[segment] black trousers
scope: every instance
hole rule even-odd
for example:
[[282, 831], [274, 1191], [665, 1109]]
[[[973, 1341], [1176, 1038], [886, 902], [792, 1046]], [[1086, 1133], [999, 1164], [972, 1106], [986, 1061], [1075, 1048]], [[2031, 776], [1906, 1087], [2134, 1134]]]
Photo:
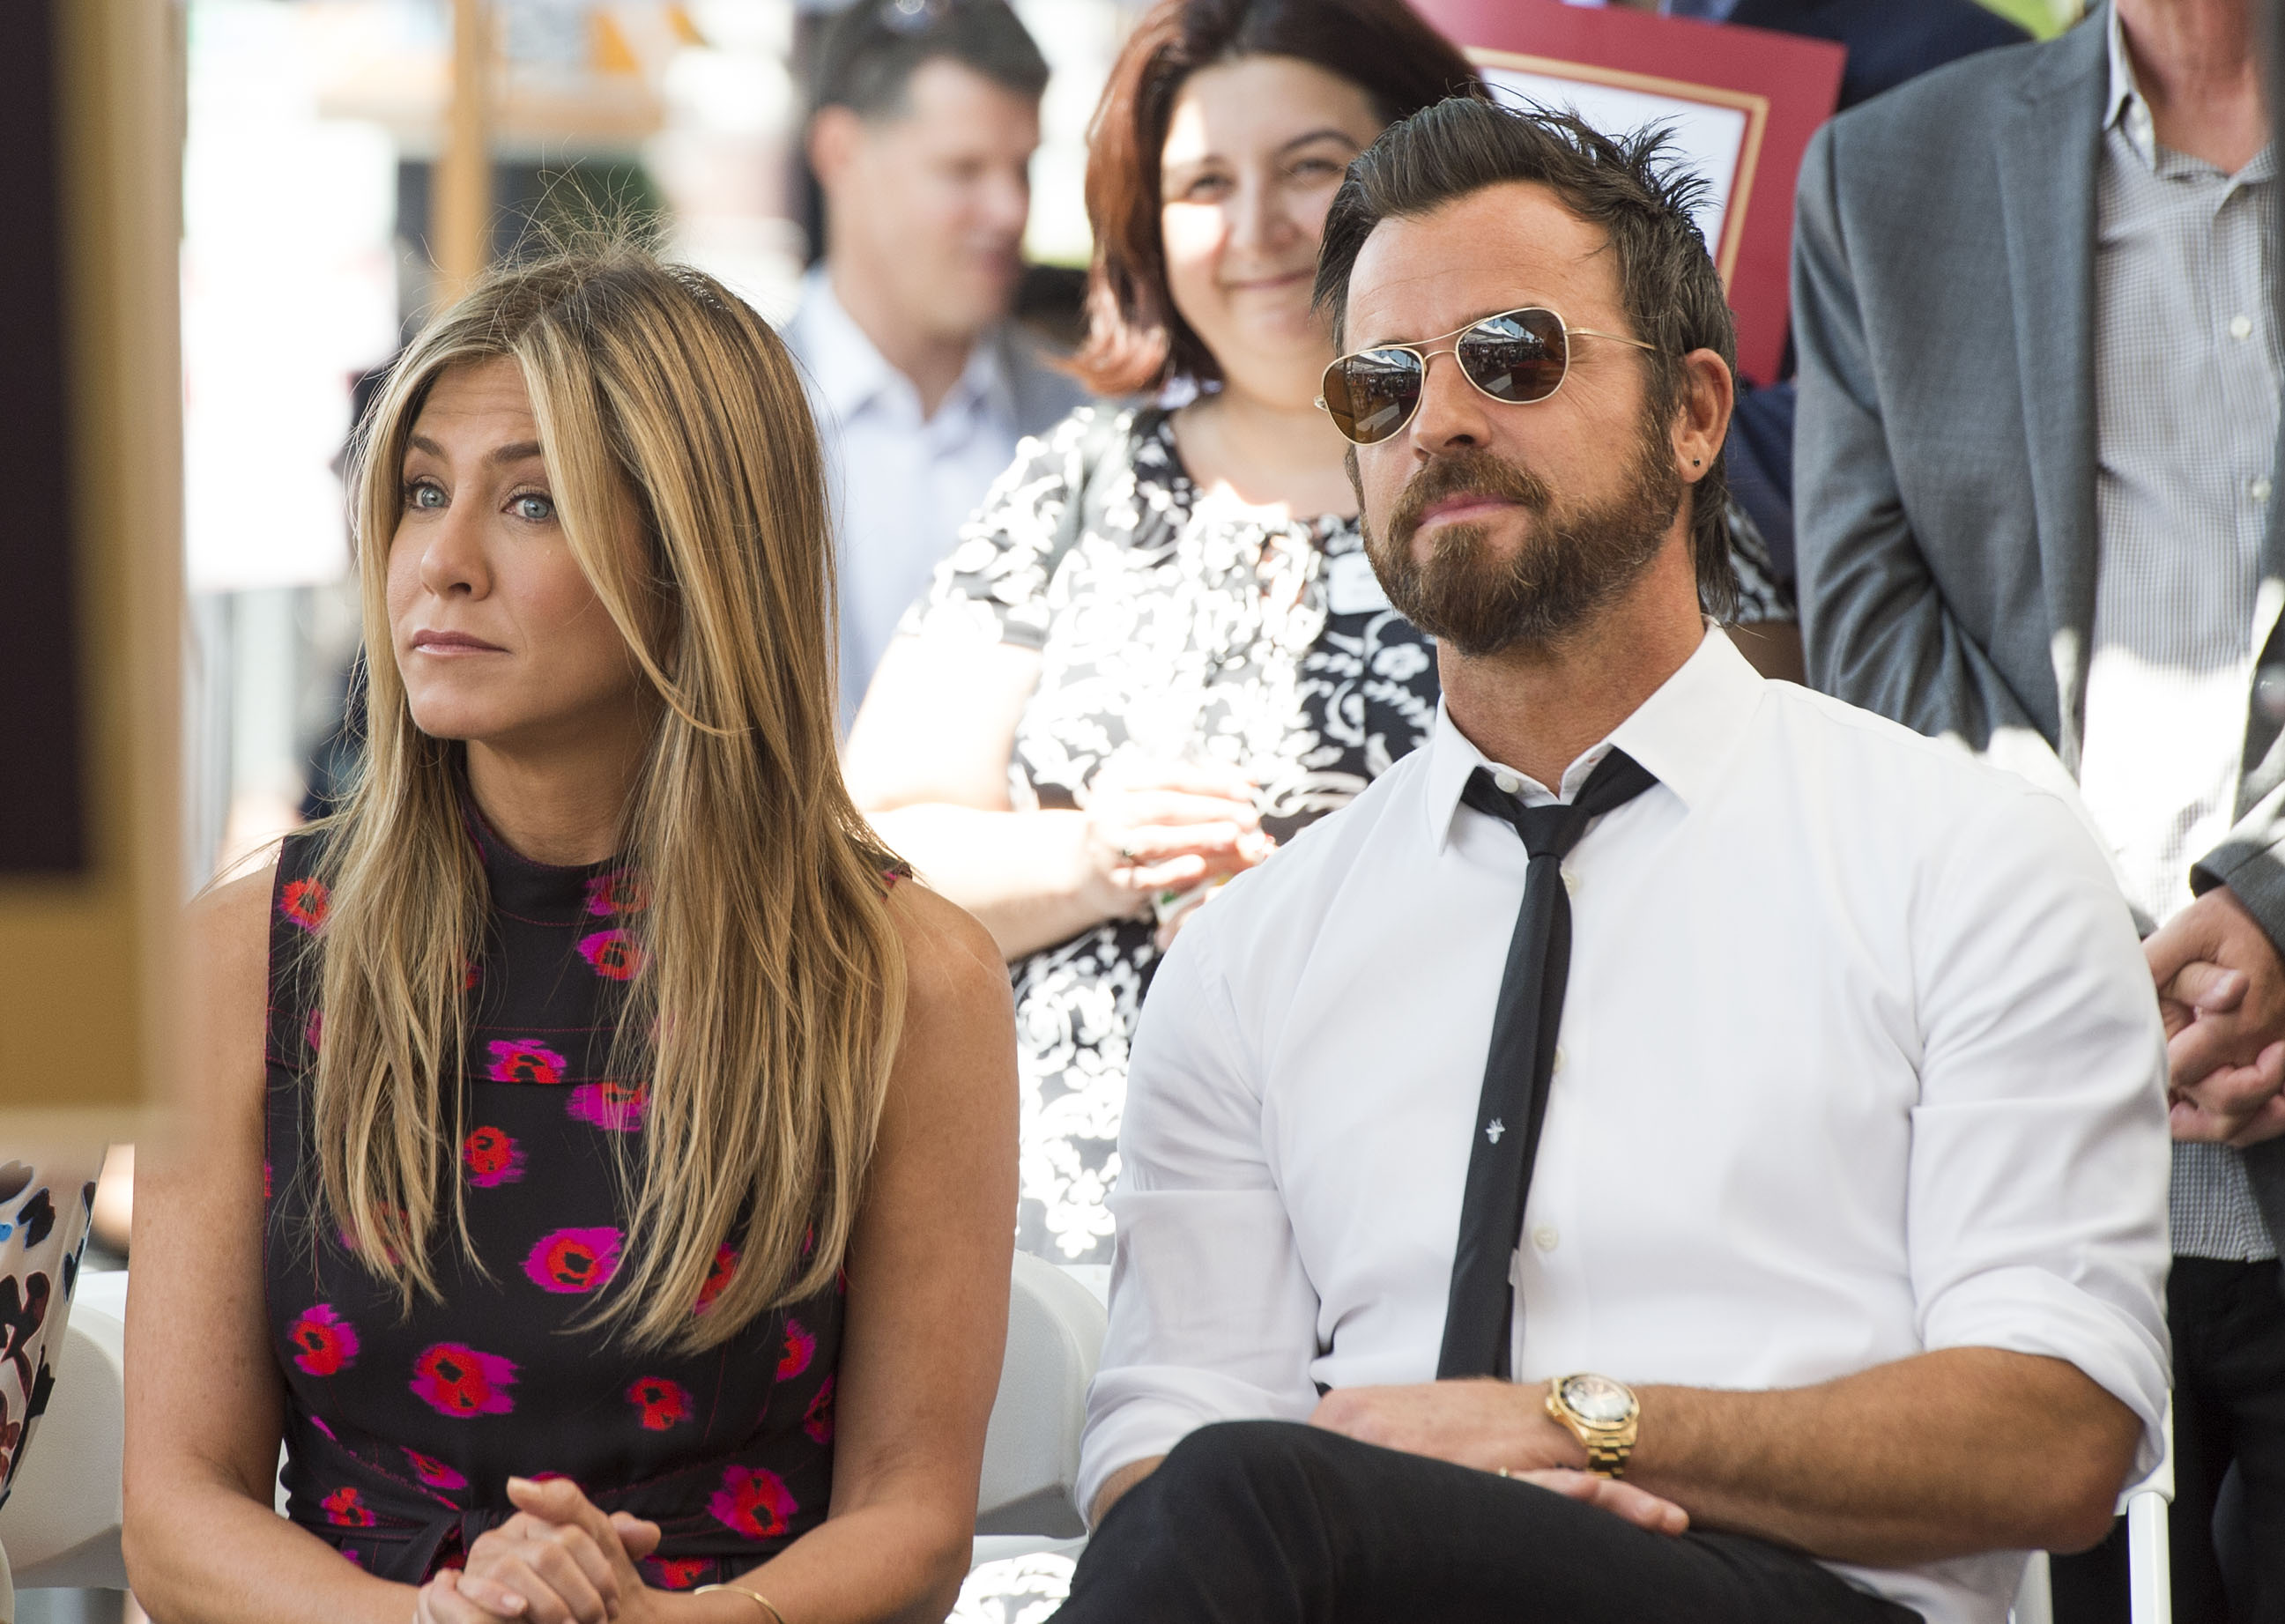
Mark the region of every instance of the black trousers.
[[[2174, 1452], [2176, 1491], [2168, 1522], [2174, 1617], [2185, 1624], [2285, 1624], [2285, 1281], [2275, 1260], [2245, 1263], [2177, 1257], [2168, 1281], [2168, 1308], [2174, 1348]], [[2056, 1624], [2127, 1624], [2125, 1532], [2122, 1522], [2102, 1545], [2083, 1556], [2058, 1558], [2053, 1566]], [[2237, 1471], [2240, 1510], [2226, 1563], [2215, 1521], [2224, 1481], [2234, 1463]]]
[[1286, 1422], [1212, 1424], [1190, 1435], [1107, 1515], [1080, 1561], [1058, 1624], [1381, 1624], [1401, 1620], [1473, 1624], [1917, 1624], [1918, 1613], [1856, 1590], [1810, 1560], [1750, 1538], [1718, 1534], [1657, 1534], [1540, 1487]]

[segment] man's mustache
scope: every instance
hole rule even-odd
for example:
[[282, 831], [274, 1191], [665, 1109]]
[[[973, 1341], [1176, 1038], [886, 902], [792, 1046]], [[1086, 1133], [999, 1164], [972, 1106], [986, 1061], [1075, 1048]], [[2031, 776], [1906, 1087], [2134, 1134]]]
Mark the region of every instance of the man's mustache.
[[1392, 510], [1387, 526], [1390, 544], [1399, 548], [1409, 543], [1431, 506], [1457, 498], [1470, 498], [1517, 504], [1535, 514], [1545, 514], [1552, 505], [1553, 496], [1546, 482], [1532, 473], [1487, 451], [1477, 450], [1441, 458], [1428, 463], [1405, 485]]

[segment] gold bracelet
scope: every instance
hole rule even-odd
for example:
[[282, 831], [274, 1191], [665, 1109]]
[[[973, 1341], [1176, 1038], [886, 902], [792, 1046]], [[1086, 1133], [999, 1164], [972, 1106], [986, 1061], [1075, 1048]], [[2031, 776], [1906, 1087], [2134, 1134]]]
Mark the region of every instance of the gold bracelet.
[[727, 1592], [738, 1594], [754, 1602], [764, 1610], [772, 1624], [785, 1624], [785, 1620], [773, 1604], [758, 1592], [739, 1585], [726, 1583], [711, 1583], [697, 1588], [689, 1593], [695, 1597], [717, 1592]]

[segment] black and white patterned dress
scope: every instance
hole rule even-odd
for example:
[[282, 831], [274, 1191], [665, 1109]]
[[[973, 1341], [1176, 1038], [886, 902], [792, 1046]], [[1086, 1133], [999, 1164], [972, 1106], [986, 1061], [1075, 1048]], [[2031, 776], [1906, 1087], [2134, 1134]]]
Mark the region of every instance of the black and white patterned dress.
[[[1100, 771], [1114, 763], [1212, 762], [1234, 766], [1255, 779], [1265, 829], [1281, 839], [1347, 801], [1429, 734], [1438, 698], [1433, 644], [1386, 605], [1372, 582], [1354, 521], [1280, 522], [1205, 498], [1182, 467], [1167, 413], [1133, 408], [1095, 478], [1102, 518], [1054, 560], [1080, 455], [1097, 409], [1088, 408], [1023, 448], [968, 526], [905, 629], [921, 636], [1012, 643], [1041, 652], [1041, 678], [1018, 723], [1010, 769], [1010, 798], [1017, 810], [1071, 808]], [[1129, 1037], [1158, 957], [1150, 919], [1104, 923], [1012, 964], [1020, 1037], [1024, 1126], [1018, 1244], [1060, 1263], [1109, 1262], [1112, 1226], [1103, 1201], [1115, 1178]]]
[[[1025, 442], [901, 629], [922, 638], [1011, 643], [1040, 652], [1042, 673], [1017, 726], [1009, 774], [1016, 810], [1071, 808], [1100, 772], [1112, 764], [1219, 763], [1253, 778], [1265, 829], [1280, 840], [1343, 804], [1430, 735], [1439, 696], [1433, 642], [1390, 608], [1374, 579], [1354, 519], [1278, 522], [1199, 490], [1182, 465], [1169, 414], [1154, 407], [1126, 410], [1123, 435], [1090, 435], [1098, 408], [1083, 408], [1042, 439]], [[1114, 1180], [1130, 1037], [1158, 957], [1150, 918], [1101, 925], [1013, 963], [1024, 1106], [1018, 1245], [1058, 1263], [1108, 1263], [1113, 1227], [1104, 1200]], [[1056, 556], [1088, 443], [1111, 447], [1092, 481], [1100, 517]], [[1749, 564], [1739, 569], [1743, 620], [1790, 617], [1759, 593]]]

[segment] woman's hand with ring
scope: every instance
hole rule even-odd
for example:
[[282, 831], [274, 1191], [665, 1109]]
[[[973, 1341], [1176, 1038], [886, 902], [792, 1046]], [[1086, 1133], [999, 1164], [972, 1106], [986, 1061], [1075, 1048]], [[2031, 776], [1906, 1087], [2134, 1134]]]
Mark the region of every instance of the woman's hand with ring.
[[1252, 781], [1233, 768], [1178, 765], [1172, 767], [1107, 770], [1090, 786], [1084, 804], [1087, 818], [1080, 857], [1080, 888], [1101, 918], [1127, 918], [1146, 912], [1155, 893], [1187, 889], [1250, 868], [1268, 855], [1274, 843], [1261, 829]]

